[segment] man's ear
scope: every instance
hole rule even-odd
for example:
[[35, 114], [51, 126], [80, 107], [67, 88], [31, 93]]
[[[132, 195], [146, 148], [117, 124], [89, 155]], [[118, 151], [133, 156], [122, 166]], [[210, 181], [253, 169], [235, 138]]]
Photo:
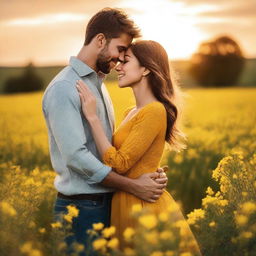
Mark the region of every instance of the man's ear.
[[146, 67], [142, 75], [145, 76], [146, 76], [150, 73], [150, 69], [149, 71]]
[[99, 48], [104, 48], [107, 42], [105, 35], [102, 33], [100, 33], [96, 35], [96, 41]]

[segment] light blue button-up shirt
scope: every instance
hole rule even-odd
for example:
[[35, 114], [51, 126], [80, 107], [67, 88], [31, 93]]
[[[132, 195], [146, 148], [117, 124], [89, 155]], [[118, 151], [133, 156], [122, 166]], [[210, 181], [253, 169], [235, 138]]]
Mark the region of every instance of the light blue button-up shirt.
[[104, 193], [113, 191], [113, 189], [105, 187], [99, 184], [107, 175], [112, 169], [104, 164], [100, 161], [100, 156], [95, 144], [90, 128], [89, 124], [83, 115], [79, 95], [76, 86], [76, 81], [80, 79], [84, 81], [95, 96], [97, 101], [97, 114], [100, 119], [106, 134], [111, 143], [114, 124], [114, 115], [112, 103], [104, 84], [99, 76], [87, 65], [75, 57], [71, 57], [69, 65], [62, 70], [51, 82], [48, 86], [43, 97], [43, 111], [48, 130], [51, 162], [53, 167], [57, 174], [54, 183], [56, 190], [66, 195], [100, 193]]

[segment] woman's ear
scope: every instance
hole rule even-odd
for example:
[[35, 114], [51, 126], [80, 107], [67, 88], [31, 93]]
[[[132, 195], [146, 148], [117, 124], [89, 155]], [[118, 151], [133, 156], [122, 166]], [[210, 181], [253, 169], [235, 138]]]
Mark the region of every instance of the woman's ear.
[[106, 38], [104, 34], [102, 33], [100, 33], [96, 35], [96, 41], [99, 48], [104, 48], [106, 44], [107, 40], [106, 42]]
[[150, 72], [150, 70], [149, 70], [145, 68], [145, 69], [142, 75], [145, 76], [147, 76]]

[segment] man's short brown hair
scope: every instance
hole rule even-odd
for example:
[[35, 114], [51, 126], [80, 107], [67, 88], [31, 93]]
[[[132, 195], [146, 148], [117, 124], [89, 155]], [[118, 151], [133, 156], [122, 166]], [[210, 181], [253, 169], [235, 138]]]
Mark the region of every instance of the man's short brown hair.
[[133, 20], [129, 19], [126, 13], [120, 9], [114, 8], [104, 8], [93, 16], [90, 20], [88, 24], [86, 29], [86, 33], [84, 45], [88, 45], [91, 41], [97, 34], [102, 33], [105, 35], [106, 39], [110, 39], [119, 37], [123, 32], [129, 35], [133, 38], [137, 38], [141, 36], [139, 28], [135, 24]]

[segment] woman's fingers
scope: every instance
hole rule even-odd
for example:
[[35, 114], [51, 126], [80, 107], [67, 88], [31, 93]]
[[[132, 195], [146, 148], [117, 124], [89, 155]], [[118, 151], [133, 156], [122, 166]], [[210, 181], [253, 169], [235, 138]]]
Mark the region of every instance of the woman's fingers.
[[77, 87], [81, 101], [84, 102], [89, 99], [89, 95], [85, 92], [87, 91], [85, 91], [81, 88], [82, 87], [78, 85], [75, 87]]
[[85, 99], [90, 100], [88, 99], [93, 99], [94, 97], [94, 96], [91, 92], [88, 87], [83, 81], [79, 80], [77, 82], [77, 87], [80, 93], [82, 93], [82, 95], [83, 95]]
[[80, 92], [79, 94], [80, 100], [83, 104], [85, 101], [85, 100], [82, 94]]

